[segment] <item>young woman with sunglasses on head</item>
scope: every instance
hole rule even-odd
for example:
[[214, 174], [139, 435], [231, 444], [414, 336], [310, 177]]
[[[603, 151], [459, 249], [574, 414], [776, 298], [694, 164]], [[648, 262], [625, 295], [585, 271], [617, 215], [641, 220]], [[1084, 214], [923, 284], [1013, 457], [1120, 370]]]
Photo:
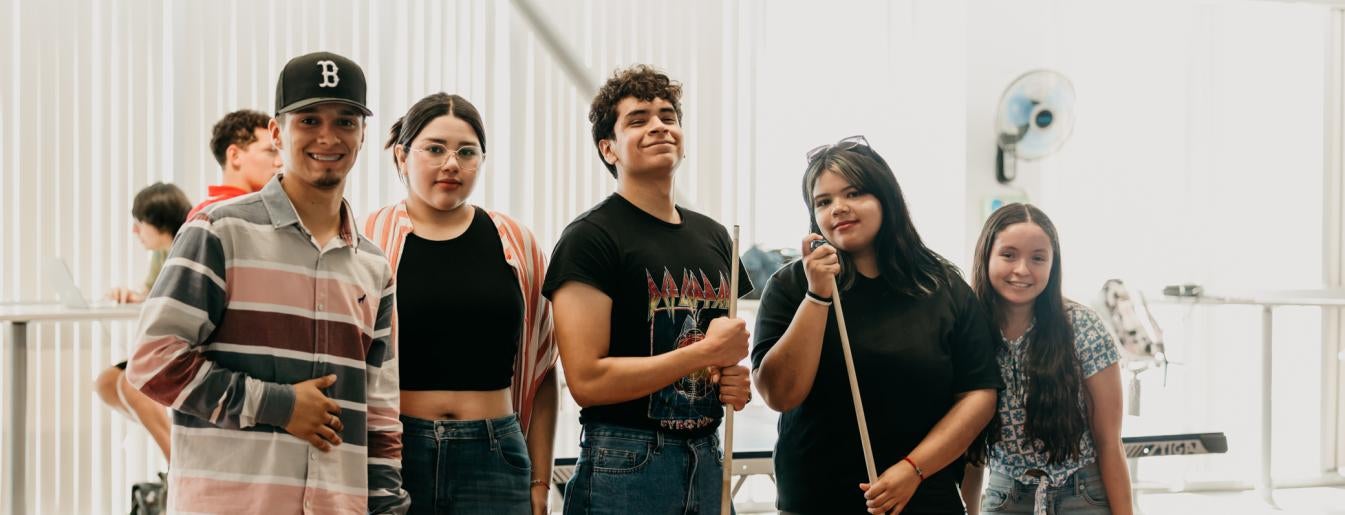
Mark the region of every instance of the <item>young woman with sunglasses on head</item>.
[[[778, 270], [765, 288], [758, 313], [752, 357], [754, 380], [768, 405], [782, 413], [774, 458], [781, 512], [817, 514], [899, 511], [904, 514], [959, 513], [964, 509], [957, 488], [961, 470], [960, 456], [992, 416], [1000, 380], [994, 361], [991, 327], [978, 301], [953, 265], [924, 245], [910, 219], [905, 199], [887, 162], [859, 136], [811, 151], [802, 187], [812, 229], [802, 242], [803, 259]], [[832, 301], [834, 284], [842, 290], [845, 318], [879, 480], [869, 485]], [[824, 238], [830, 243], [813, 248], [812, 242]]]
[[1050, 219], [1036, 206], [1014, 203], [1000, 208], [988, 218], [977, 242], [973, 272], [974, 291], [1000, 332], [996, 358], [1006, 387], [997, 402], [997, 414], [978, 443], [969, 449], [970, 462], [980, 465], [989, 462], [990, 482], [983, 499], [978, 500], [984, 469], [969, 465], [963, 490], [973, 513], [1006, 513], [1129, 514], [1133, 512], [1128, 471], [1121, 442], [1122, 402], [1119, 356], [1114, 340], [1097, 314], [1083, 305], [1064, 299], [1061, 292], [1061, 255], [1058, 235]]
[[404, 426], [403, 479], [412, 500], [410, 514], [546, 514], [557, 402], [550, 303], [540, 293], [545, 272], [544, 253], [529, 230], [508, 216], [466, 203], [485, 162], [486, 139], [482, 119], [475, 107], [461, 96], [437, 93], [420, 100], [392, 126], [389, 142], [398, 173], [408, 188], [408, 198], [371, 214], [363, 225], [365, 234], [385, 252], [396, 276], [401, 420]]

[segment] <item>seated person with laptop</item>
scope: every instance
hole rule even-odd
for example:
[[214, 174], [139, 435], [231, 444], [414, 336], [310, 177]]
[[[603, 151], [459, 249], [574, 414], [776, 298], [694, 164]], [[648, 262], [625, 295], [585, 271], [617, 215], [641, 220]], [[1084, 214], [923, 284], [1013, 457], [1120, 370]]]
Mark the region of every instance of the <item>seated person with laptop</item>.
[[[146, 249], [152, 252], [150, 271], [142, 288], [115, 287], [107, 294], [108, 298], [119, 303], [138, 303], [142, 301], [155, 282], [176, 233], [184, 223], [192, 206], [182, 190], [171, 184], [157, 182], [139, 191], [133, 201], [132, 214], [135, 219], [132, 231]], [[167, 459], [170, 447], [170, 424], [167, 414], [161, 405], [150, 399], [126, 382], [124, 376], [125, 360], [99, 373], [93, 387], [104, 403], [145, 426]]]

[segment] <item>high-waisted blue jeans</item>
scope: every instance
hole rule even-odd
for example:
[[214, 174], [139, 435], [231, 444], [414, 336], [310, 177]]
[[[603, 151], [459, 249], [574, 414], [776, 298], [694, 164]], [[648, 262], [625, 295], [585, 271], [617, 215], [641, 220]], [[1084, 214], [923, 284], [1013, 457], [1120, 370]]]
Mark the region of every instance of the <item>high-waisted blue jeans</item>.
[[470, 515], [529, 515], [531, 511], [530, 479], [531, 465], [524, 436], [515, 415], [493, 419], [464, 421], [450, 420], [433, 421], [403, 416], [403, 484], [412, 499], [408, 515], [437, 514]]

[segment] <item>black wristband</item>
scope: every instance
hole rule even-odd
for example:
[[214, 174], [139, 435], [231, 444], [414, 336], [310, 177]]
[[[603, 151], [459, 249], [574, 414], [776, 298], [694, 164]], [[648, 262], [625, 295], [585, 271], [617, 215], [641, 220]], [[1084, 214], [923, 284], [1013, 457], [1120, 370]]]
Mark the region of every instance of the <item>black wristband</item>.
[[824, 303], [830, 303], [833, 301], [832, 297], [824, 297], [811, 291], [812, 290], [807, 290], [806, 295], [811, 298]]

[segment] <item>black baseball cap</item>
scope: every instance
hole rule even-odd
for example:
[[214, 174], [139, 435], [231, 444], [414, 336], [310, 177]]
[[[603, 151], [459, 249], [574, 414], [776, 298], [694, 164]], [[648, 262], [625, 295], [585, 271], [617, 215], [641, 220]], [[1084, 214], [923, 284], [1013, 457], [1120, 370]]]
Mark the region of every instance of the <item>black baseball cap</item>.
[[367, 85], [364, 74], [359, 65], [347, 58], [330, 52], [316, 52], [292, 58], [284, 67], [277, 83], [276, 102], [276, 115], [283, 114], [321, 103], [330, 102], [339, 102], [355, 107], [366, 116], [372, 116], [372, 111], [365, 105]]

